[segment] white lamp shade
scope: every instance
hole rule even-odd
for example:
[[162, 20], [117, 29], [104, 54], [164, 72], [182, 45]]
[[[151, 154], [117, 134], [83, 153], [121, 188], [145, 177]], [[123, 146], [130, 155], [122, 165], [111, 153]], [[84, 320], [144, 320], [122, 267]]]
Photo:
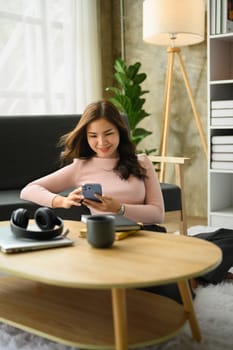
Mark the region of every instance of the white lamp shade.
[[[205, 5], [204, 0], [144, 0], [143, 5], [143, 40], [146, 42], [158, 45], [175, 46], [179, 47], [180, 46], [196, 44], [201, 42], [204, 40], [205, 20]], [[172, 37], [175, 40], [171, 40]]]

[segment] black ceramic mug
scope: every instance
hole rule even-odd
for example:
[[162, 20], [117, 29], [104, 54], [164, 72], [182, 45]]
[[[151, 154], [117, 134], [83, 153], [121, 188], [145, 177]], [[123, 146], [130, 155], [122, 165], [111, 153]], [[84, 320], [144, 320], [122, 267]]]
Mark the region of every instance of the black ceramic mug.
[[111, 247], [114, 241], [115, 237], [115, 220], [114, 216], [108, 215], [94, 215], [87, 218], [87, 240], [90, 245], [96, 248], [107, 248]]

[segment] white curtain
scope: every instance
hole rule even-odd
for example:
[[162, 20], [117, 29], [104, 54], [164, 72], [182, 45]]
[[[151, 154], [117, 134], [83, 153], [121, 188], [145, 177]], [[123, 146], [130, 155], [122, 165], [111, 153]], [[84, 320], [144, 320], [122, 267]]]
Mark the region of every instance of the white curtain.
[[87, 104], [100, 98], [102, 94], [100, 52], [97, 13], [97, 0], [30, 0], [10, 1], [0, 0], [0, 115], [21, 114], [54, 114], [81, 113]]

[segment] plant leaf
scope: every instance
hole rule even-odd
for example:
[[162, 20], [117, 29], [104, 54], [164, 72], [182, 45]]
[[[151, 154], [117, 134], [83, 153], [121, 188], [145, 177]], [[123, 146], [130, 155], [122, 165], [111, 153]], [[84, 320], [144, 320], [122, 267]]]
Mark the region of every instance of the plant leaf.
[[136, 84], [140, 84], [141, 83], [146, 79], [147, 75], [144, 73], [140, 73], [142, 74], [137, 74], [134, 79], [134, 81]]
[[141, 90], [140, 86], [134, 85], [130, 85], [132, 86], [127, 86], [125, 90], [125, 94], [129, 96], [133, 101], [134, 99], [134, 103], [135, 103], [141, 94]]
[[126, 87], [129, 82], [128, 78], [127, 77], [124, 73], [118, 72], [114, 74], [114, 77], [119, 84], [121, 86], [122, 86], [123, 89], [125, 89], [125, 85]]
[[120, 110], [118, 111], [125, 113], [127, 117], [130, 114], [131, 110], [131, 103], [130, 99], [126, 96], [122, 95], [118, 95], [114, 97], [109, 100]]
[[134, 137], [139, 137], [146, 138], [144, 137], [148, 136], [152, 134], [152, 132], [147, 130], [143, 128], [135, 128], [132, 134], [133, 134]]
[[116, 95], [117, 95], [121, 93], [121, 90], [119, 88], [115, 87], [108, 87], [107, 86], [106, 91], [111, 91]]
[[120, 59], [116, 59], [114, 66], [115, 70], [118, 72], [124, 73], [125, 74], [127, 68], [125, 63], [122, 59], [118, 58]]
[[128, 76], [131, 80], [134, 80], [135, 76], [136, 76], [141, 66], [142, 65], [138, 62], [133, 65], [130, 65], [127, 70], [126, 72]]

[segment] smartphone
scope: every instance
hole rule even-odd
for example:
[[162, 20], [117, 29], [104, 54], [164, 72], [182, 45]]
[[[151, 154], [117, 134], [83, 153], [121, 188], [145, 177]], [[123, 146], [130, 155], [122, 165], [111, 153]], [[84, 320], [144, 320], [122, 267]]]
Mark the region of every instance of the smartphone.
[[82, 185], [82, 193], [85, 198], [91, 200], [98, 202], [102, 202], [100, 200], [96, 198], [94, 194], [96, 193], [100, 195], [102, 195], [102, 188], [101, 184], [95, 183], [87, 183]]

